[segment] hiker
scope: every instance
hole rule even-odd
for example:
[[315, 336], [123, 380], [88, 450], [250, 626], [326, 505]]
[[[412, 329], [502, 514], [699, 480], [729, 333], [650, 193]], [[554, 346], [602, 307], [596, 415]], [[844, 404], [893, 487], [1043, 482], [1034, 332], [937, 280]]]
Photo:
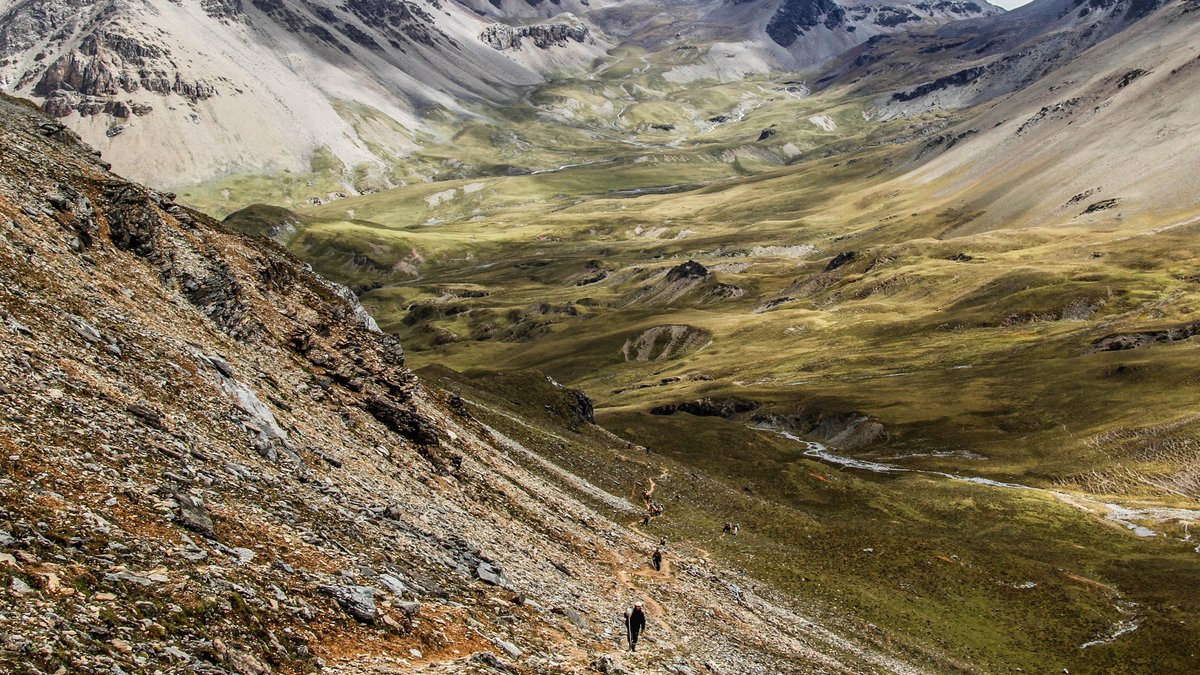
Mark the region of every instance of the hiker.
[[653, 565], [656, 571], [662, 572], [662, 567], [663, 553], [661, 548], [656, 548], [653, 554], [652, 559]]
[[732, 531], [733, 536], [734, 535], [738, 535], [740, 530], [740, 523], [734, 523]]
[[636, 645], [640, 635], [645, 630], [646, 624], [646, 619], [643, 609], [643, 603], [640, 601], [636, 601], [632, 608], [626, 610], [625, 615], [625, 624], [627, 632], [627, 640], [629, 644], [631, 652], [636, 650]]
[[722, 532], [724, 534], [728, 534], [732, 533], [733, 527], [732, 522], [725, 522]]
[[645, 515], [642, 521], [642, 526], [648, 526], [651, 518], [651, 515], [648, 513], [649, 514]]

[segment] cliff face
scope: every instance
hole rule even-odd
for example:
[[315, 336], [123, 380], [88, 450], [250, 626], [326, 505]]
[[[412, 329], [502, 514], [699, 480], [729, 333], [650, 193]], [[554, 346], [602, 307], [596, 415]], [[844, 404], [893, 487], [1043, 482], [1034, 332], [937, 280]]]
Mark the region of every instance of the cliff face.
[[[637, 520], [641, 510], [538, 458], [519, 442], [477, 421], [464, 401], [425, 386], [404, 367], [401, 345], [379, 332], [346, 290], [327, 283], [271, 241], [243, 236], [107, 171], [73, 133], [22, 103], [0, 97], [0, 511], [0, 669], [10, 672], [304, 672], [322, 665], [330, 672], [461, 672], [472, 668], [526, 671], [678, 667], [733, 672], [819, 668], [904, 667], [844, 640], [767, 600], [751, 580], [733, 577], [697, 554], [672, 553], [672, 576], [643, 576], [654, 542], [620, 523]], [[647, 653], [621, 657], [620, 609], [639, 597], [646, 599], [656, 632]]]

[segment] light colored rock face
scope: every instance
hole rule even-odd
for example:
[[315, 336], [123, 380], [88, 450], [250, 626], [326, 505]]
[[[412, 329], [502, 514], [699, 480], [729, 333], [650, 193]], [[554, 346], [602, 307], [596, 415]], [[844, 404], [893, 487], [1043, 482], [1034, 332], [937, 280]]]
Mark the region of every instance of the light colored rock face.
[[[0, 90], [32, 98], [86, 137], [122, 173], [135, 179], [180, 185], [238, 171], [307, 170], [309, 154], [324, 146], [347, 166], [381, 161], [380, 155], [402, 155], [413, 148], [412, 134], [423, 127], [415, 110], [432, 106], [458, 112], [463, 96], [499, 101], [512, 96], [518, 87], [539, 82], [544, 69], [586, 62], [603, 51], [582, 25], [557, 24], [544, 28], [495, 29], [525, 33], [507, 40], [481, 38], [493, 23], [456, 3], [437, 0], [316, 0], [182, 0], [176, 3], [100, 2], [85, 0], [0, 0]], [[361, 124], [364, 117], [391, 123]]]

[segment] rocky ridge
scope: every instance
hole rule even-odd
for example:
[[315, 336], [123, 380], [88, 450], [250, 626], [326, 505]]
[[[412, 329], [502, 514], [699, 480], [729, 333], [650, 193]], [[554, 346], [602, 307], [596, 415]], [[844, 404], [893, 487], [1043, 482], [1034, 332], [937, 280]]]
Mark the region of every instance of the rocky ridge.
[[[9, 672], [373, 672], [617, 672], [633, 670], [715, 672], [910, 670], [905, 665], [855, 644], [772, 602], [768, 591], [694, 554], [679, 553], [671, 577], [647, 576], [644, 566], [654, 542], [622, 524], [637, 508], [536, 457], [522, 443], [478, 421], [463, 400], [428, 387], [403, 367], [403, 348], [381, 332], [344, 289], [325, 282], [271, 241], [239, 235], [160, 194], [114, 176], [73, 133], [20, 102], [0, 97], [0, 453], [0, 635], [0, 667]], [[635, 597], [647, 599], [655, 631], [645, 654], [620, 655], [619, 609]], [[586, 400], [570, 395], [579, 425], [588, 425]]]
[[515, 27], [498, 24], [489, 25], [481, 34], [480, 38], [483, 42], [498, 50], [520, 50], [527, 39], [536, 48], [545, 50], [555, 46], [563, 46], [570, 42], [584, 43], [590, 39], [590, 31], [586, 26], [561, 23], [551, 23], [549, 24], [538, 24]]

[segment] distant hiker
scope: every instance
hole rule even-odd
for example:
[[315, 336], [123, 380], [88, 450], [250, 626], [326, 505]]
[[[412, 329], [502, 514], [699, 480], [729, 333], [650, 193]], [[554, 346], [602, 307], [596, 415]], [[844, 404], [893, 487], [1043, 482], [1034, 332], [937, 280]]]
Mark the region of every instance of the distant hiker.
[[651, 518], [651, 514], [647, 513], [649, 514], [645, 515], [642, 521], [642, 526], [648, 526], [649, 523]]
[[740, 523], [734, 523], [732, 533], [735, 536], [739, 534], [740, 528]]
[[659, 546], [660, 548], [664, 548], [667, 546], [668, 540], [667, 536], [663, 535], [660, 539]]
[[662, 572], [662, 567], [663, 553], [661, 548], [656, 548], [653, 554], [652, 559], [653, 565], [656, 571]]
[[733, 530], [733, 524], [730, 522], [725, 522], [722, 533], [725, 534], [731, 534]]
[[631, 652], [636, 650], [636, 645], [640, 635], [645, 630], [646, 624], [646, 619], [643, 609], [643, 603], [637, 600], [632, 608], [627, 609], [625, 613], [625, 624], [627, 632], [627, 639]]

